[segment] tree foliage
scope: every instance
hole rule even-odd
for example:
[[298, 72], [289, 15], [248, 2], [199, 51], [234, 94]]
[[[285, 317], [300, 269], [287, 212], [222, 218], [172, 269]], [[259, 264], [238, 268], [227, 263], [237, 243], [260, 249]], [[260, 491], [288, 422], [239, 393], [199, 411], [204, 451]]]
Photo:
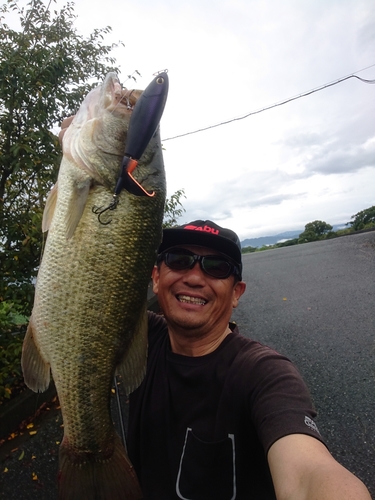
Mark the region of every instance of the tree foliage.
[[[110, 32], [110, 27], [96, 30], [87, 38], [82, 37], [74, 27], [73, 4], [68, 4], [59, 11], [50, 11], [41, 0], [31, 0], [26, 9], [20, 7], [17, 2], [8, 0], [0, 9], [0, 266], [2, 277], [0, 288], [0, 301], [9, 301], [22, 313], [30, 314], [33, 295], [33, 282], [40, 259], [42, 242], [41, 223], [42, 213], [46, 195], [55, 181], [61, 154], [57, 137], [51, 130], [63, 117], [74, 114], [88, 91], [110, 71], [119, 71], [109, 53], [120, 44], [103, 45], [104, 36]], [[5, 22], [9, 12], [18, 15], [20, 30], [11, 29]]]
[[359, 212], [351, 217], [351, 221], [346, 224], [351, 225], [352, 229], [356, 231], [370, 228], [375, 226], [375, 205], [370, 207]]
[[289, 239], [285, 241], [278, 243], [275, 244], [275, 245], [277, 248], [282, 247], [297, 245], [299, 243], [298, 238], [292, 238], [294, 239]]
[[305, 231], [299, 235], [298, 242], [302, 243], [314, 241], [325, 238], [328, 233], [334, 228], [329, 224], [323, 221], [317, 220], [305, 225]]
[[13, 304], [2, 301], [0, 304], [0, 333], [1, 337], [0, 348], [0, 405], [6, 399], [10, 399], [15, 393], [23, 388], [20, 361], [23, 339], [28, 319], [17, 313], [16, 309]]
[[257, 247], [248, 246], [246, 247], [242, 247], [241, 252], [243, 254], [256, 252], [257, 251]]
[[184, 189], [180, 189], [174, 193], [171, 197], [166, 199], [165, 206], [163, 225], [164, 228], [169, 228], [177, 225], [177, 219], [182, 216], [185, 211], [181, 201], [181, 197], [186, 198]]

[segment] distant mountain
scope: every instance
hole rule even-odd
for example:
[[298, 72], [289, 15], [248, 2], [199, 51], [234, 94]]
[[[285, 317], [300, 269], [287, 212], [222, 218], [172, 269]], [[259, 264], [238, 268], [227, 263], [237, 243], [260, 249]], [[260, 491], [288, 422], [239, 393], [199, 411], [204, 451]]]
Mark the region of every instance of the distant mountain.
[[[302, 230], [288, 231], [270, 236], [266, 236], [262, 237], [246, 239], [240, 243], [242, 248], [250, 246], [253, 247], [261, 247], [265, 245], [273, 245], [279, 242], [291, 239], [296, 238], [305, 230], [301, 229]], [[333, 231], [337, 231], [337, 230], [345, 228], [345, 223], [333, 225]]]

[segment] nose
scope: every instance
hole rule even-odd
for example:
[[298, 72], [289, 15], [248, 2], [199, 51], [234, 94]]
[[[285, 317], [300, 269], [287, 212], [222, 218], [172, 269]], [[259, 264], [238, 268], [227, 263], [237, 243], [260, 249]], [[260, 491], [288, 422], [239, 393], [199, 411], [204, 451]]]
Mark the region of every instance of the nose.
[[193, 266], [192, 268], [187, 269], [185, 273], [184, 274], [184, 281], [192, 286], [199, 286], [204, 280], [205, 282], [205, 274], [202, 269], [200, 263], [201, 262], [196, 261]]

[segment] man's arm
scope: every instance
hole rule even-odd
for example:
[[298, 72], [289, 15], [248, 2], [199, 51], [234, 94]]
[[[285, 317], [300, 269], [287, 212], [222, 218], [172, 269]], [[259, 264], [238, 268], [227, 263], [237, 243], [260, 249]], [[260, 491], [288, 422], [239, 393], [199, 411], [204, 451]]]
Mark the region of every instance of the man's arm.
[[277, 440], [271, 447], [268, 453], [268, 460], [276, 494], [277, 500], [371, 500], [368, 490], [360, 480], [336, 461], [320, 441], [310, 436], [301, 434], [292, 434]]

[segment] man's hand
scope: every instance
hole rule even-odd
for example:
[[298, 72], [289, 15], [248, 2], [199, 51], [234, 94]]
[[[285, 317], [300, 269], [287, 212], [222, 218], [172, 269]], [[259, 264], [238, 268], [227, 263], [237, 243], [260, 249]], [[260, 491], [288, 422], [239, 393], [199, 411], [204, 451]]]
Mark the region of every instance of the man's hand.
[[292, 434], [284, 437], [275, 442], [271, 447], [268, 454], [268, 459], [277, 499], [282, 500], [292, 500], [296, 499], [309, 500], [371, 500], [368, 490], [360, 480], [336, 461], [320, 441], [310, 436], [301, 434]]
[[64, 119], [61, 124], [61, 129], [58, 136], [61, 147], [62, 145], [63, 137], [67, 129], [70, 125], [75, 115], [73, 115]]

